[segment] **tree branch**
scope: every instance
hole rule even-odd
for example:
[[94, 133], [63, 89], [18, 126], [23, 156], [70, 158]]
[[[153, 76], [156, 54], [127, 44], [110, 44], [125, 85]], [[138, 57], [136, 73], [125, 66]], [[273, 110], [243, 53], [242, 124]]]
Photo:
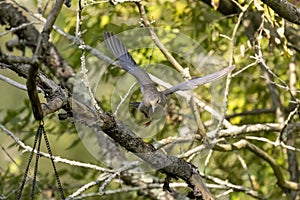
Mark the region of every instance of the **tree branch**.
[[251, 143], [246, 140], [243, 139], [239, 141], [231, 145], [232, 144], [217, 144], [214, 148], [215, 150], [224, 151], [230, 151], [237, 150], [245, 148], [251, 151], [256, 155], [264, 160], [269, 163], [273, 170], [278, 182], [277, 181], [278, 185], [284, 189], [293, 190], [300, 190], [300, 185], [299, 183], [286, 180], [285, 180], [282, 170], [281, 172], [281, 167], [277, 164], [275, 159], [274, 159], [270, 156], [264, 151], [255, 145]]
[[[218, 11], [225, 15], [229, 15], [238, 14], [243, 10], [240, 7], [231, 0], [223, 0], [219, 2], [219, 5], [217, 9]], [[201, 0], [207, 4], [212, 7], [212, 1], [210, 0]]]
[[[155, 169], [160, 170], [168, 176], [181, 178], [188, 183], [188, 184], [194, 191], [195, 196], [201, 196], [206, 199], [214, 199], [207, 188], [201, 180], [199, 173], [196, 167], [182, 159], [167, 155], [161, 150], [157, 150], [150, 144], [145, 143], [142, 139], [138, 137], [121, 122], [117, 121], [110, 113], [101, 112], [97, 113], [94, 108], [90, 108], [71, 98], [67, 98], [68, 103], [73, 105], [74, 119], [90, 127], [94, 127], [97, 131], [103, 131], [127, 150], [135, 154], [151, 165]], [[55, 89], [60, 88], [52, 81], [46, 81], [43, 76], [36, 74], [40, 82], [38, 84], [49, 93], [55, 91]], [[4, 12], [3, 8], [14, 10], [17, 14], [18, 18], [22, 19], [27, 24], [26, 20], [16, 8], [6, 3], [2, 3], [0, 6], [0, 10]], [[29, 74], [28, 66], [21, 66], [11, 65], [18, 73], [22, 73], [24, 77]], [[65, 102], [66, 94], [62, 92], [64, 90], [56, 90], [55, 94], [56, 98], [60, 95], [61, 102]], [[28, 38], [22, 34], [23, 29], [20, 29], [17, 35], [26, 40]], [[4, 21], [0, 19], [1, 22], [10, 24], [11, 18], [7, 17]], [[55, 58], [57, 54], [50, 54], [49, 59]], [[49, 90], [44, 87], [55, 87]], [[38, 31], [33, 31], [37, 37]], [[37, 44], [32, 44], [32, 47], [37, 47]], [[24, 29], [28, 28], [30, 26], [26, 26]], [[16, 26], [20, 26], [19, 22]], [[50, 29], [45, 28], [46, 31]], [[11, 17], [13, 15], [7, 15]], [[31, 28], [35, 30], [33, 26]], [[52, 97], [54, 94], [50, 94]]]
[[280, 16], [284, 18], [293, 23], [300, 25], [300, 9], [298, 8], [294, 5], [290, 3], [286, 0], [279, 0], [281, 1], [275, 0], [262, 0], [262, 2], [263, 2], [269, 6]]
[[[292, 16], [290, 17], [295, 18], [296, 22], [299, 22], [299, 8], [296, 7], [285, 0], [284, 1], [270, 0], [265, 0], [267, 1], [262, 1], [264, 2], [271, 7], [277, 14], [277, 8], [287, 13], [281, 16], [282, 17], [286, 17]], [[286, 23], [285, 30], [284, 34], [289, 42], [289, 46], [299, 52], [300, 50], [300, 33], [298, 29], [294, 27], [293, 27], [291, 23]], [[219, 12], [226, 16], [234, 15], [238, 15], [242, 10], [238, 5], [233, 2], [235, 1], [227, 0], [222, 0], [219, 5], [217, 9]], [[261, 20], [257, 17], [259, 13], [256, 11], [257, 12], [250, 11], [252, 12], [248, 12], [248, 15], [252, 15], [250, 23], [244, 23], [249, 25], [248, 29], [249, 28], [254, 28], [259, 26], [261, 22], [260, 23]], [[268, 28], [276, 37], [279, 35], [275, 27], [269, 22], [265, 22], [265, 23]], [[210, 0], [201, 0], [210, 6], [213, 7], [211, 2], [213, 2]], [[273, 9], [271, 4], [279, 4], [280, 6], [273, 6], [275, 7]], [[286, 8], [281, 6], [281, 4], [283, 4], [287, 5]], [[292, 13], [288, 13], [288, 11], [292, 11]], [[247, 20], [248, 18], [247, 17], [243, 20]], [[249, 31], [246, 31], [247, 35]], [[285, 19], [289, 20], [288, 18]]]
[[[101, 172], [105, 172], [110, 173], [114, 172], [114, 170], [109, 169], [97, 166], [97, 165], [90, 164], [88, 163], [84, 163], [59, 157], [60, 156], [52, 156], [54, 162], [61, 163], [70, 164], [68, 165], [82, 167], [96, 170]], [[11, 131], [7, 129], [1, 124], [0, 125], [0, 129], [1, 129], [18, 144], [18, 146], [22, 148], [24, 152], [30, 152], [32, 151], [32, 147], [26, 145], [17, 137]], [[41, 152], [40, 150], [39, 154], [47, 158], [50, 158], [50, 155], [47, 153]], [[37, 150], [34, 150], [34, 153], [37, 153]]]
[[[0, 25], [9, 25], [10, 28], [17, 28], [14, 32], [20, 40], [24, 41], [24, 45], [28, 47], [34, 52], [37, 46], [37, 40], [40, 36], [40, 34], [36, 28], [31, 24], [29, 22], [23, 14], [15, 7], [13, 5], [2, 0], [0, 0]], [[62, 85], [67, 79], [73, 75], [73, 70], [63, 58], [52, 43], [50, 43], [47, 49], [44, 49], [45, 59], [43, 61], [44, 64], [49, 67], [49, 68], [54, 75], [61, 80]], [[26, 24], [26, 27], [21, 25]], [[23, 28], [19, 28], [20, 26]]]
[[191, 77], [187, 70], [184, 69], [176, 60], [170, 53], [166, 48], [160, 41], [154, 31], [151, 27], [151, 25], [146, 15], [146, 12], [143, 4], [141, 3], [143, 2], [139, 2], [135, 3], [137, 4], [143, 23], [146, 27], [152, 39], [157, 46], [164, 55], [169, 62], [182, 74], [185, 79], [191, 79]]
[[261, 197], [257, 191], [246, 188], [244, 186], [240, 185], [236, 185], [232, 183], [231, 183], [227, 180], [222, 180], [218, 178], [201, 173], [201, 175], [207, 179], [212, 181], [222, 186], [225, 186], [226, 188], [230, 188], [236, 191], [242, 191], [249, 195], [255, 197], [253, 198], [262, 199], [266, 199], [262, 197]]
[[27, 91], [27, 90], [26, 86], [9, 78], [4, 76], [1, 74], [0, 75], [0, 80], [1, 80], [20, 89], [23, 90]]
[[254, 40], [255, 47], [254, 45], [255, 56], [257, 60], [257, 62], [260, 66], [264, 74], [266, 81], [266, 83], [269, 89], [269, 91], [274, 108], [275, 106], [276, 111], [275, 111], [277, 119], [279, 123], [284, 123], [284, 119], [285, 115], [283, 107], [281, 101], [280, 97], [279, 92], [273, 83], [274, 81], [274, 74], [267, 65], [263, 57], [263, 55], [260, 44], [260, 40], [256, 38]]

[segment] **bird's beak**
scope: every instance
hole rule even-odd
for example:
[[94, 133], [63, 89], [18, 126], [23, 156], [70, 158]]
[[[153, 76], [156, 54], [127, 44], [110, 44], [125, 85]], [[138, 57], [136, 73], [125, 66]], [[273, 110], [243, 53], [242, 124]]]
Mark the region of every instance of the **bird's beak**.
[[153, 114], [156, 108], [156, 106], [152, 106], [152, 110]]

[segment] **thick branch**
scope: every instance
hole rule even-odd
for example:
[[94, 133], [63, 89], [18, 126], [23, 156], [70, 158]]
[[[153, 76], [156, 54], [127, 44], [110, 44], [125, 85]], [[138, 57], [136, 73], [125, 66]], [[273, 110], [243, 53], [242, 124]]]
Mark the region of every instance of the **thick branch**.
[[[7, 25], [11, 28], [18, 27], [14, 32], [20, 40], [24, 41], [24, 45], [28, 47], [34, 52], [37, 46], [37, 40], [40, 36], [40, 34], [36, 28], [31, 24], [29, 22], [26, 18], [18, 9], [11, 4], [0, 0], [0, 25]], [[46, 59], [43, 60], [43, 63], [48, 66], [53, 74], [57, 77], [62, 80], [66, 80], [73, 75], [73, 70], [63, 58], [54, 46], [54, 45], [50, 43], [47, 49], [44, 49], [44, 54]], [[18, 28], [21, 26], [23, 28]], [[22, 25], [26, 24], [26, 26]]]
[[[133, 153], [151, 165], [154, 169], [160, 170], [168, 176], [176, 178], [178, 177], [184, 180], [194, 191], [194, 195], [203, 197], [205, 199], [214, 199], [203, 182], [196, 167], [182, 159], [164, 154], [164, 152], [160, 150], [156, 150], [151, 144], [145, 143], [142, 139], [138, 137], [126, 126], [121, 122], [117, 121], [111, 114], [103, 112], [98, 113], [93, 109], [71, 98], [67, 98], [67, 96], [59, 86], [49, 79], [41, 74], [38, 74], [38, 83], [43, 90], [49, 94], [48, 96], [53, 96], [61, 102], [58, 108], [60, 108], [62, 104], [68, 101], [68, 103], [73, 105], [74, 120], [94, 128], [99, 131], [103, 131], [127, 150]], [[14, 65], [10, 67], [24, 77], [28, 77], [28, 65]], [[45, 106], [44, 109], [49, 107]]]
[[[118, 121], [112, 116], [108, 113], [104, 113], [100, 115], [101, 120], [103, 120], [103, 127], [99, 126], [99, 123], [95, 123], [94, 126], [97, 130], [103, 131], [112, 138], [116, 141], [127, 150], [133, 153], [151, 165], [155, 169], [160, 170], [169, 176], [176, 178], [178, 177], [184, 180], [194, 191], [194, 195], [200, 192], [203, 199], [213, 199], [212, 195], [206, 187], [202, 180], [196, 167], [193, 165], [179, 158], [173, 156], [167, 155], [161, 150], [156, 150], [151, 144], [145, 143], [142, 139], [137, 136], [125, 125], [122, 122]], [[84, 123], [85, 119], [79, 120]], [[78, 119], [81, 117], [77, 115]]]
[[288, 20], [289, 21], [300, 25], [300, 9], [298, 8], [294, 5], [290, 3], [286, 0], [262, 0], [262, 2], [263, 2], [269, 6], [280, 16]]
[[[298, 18], [297, 22], [299, 22], [299, 8], [297, 8], [289, 3], [285, 0], [284, 1], [270, 0], [266, 0], [262, 2], [264, 2], [274, 9], [274, 11], [280, 15], [285, 18], [285, 17], [290, 15], [293, 16], [297, 16], [294, 18]], [[298, 51], [300, 51], [300, 32], [289, 23], [286, 23], [285, 30], [284, 34], [289, 42], [289, 46]], [[241, 8], [233, 1], [229, 0], [222, 0], [219, 5], [217, 9], [222, 14], [227, 16], [236, 14], [237, 15], [241, 12], [242, 12]], [[250, 23], [245, 23], [252, 27], [246, 27], [246, 29], [253, 27], [256, 31], [255, 27], [259, 27], [261, 22], [259, 21], [261, 21], [258, 16], [258, 12], [254, 12], [254, 14], [251, 10], [248, 14], [254, 15], [254, 19], [252, 16]], [[276, 9], [272, 7], [273, 5], [271, 4], [287, 4], [286, 8], [282, 8], [279, 6], [280, 10], [286, 11], [288, 10], [292, 10], [291, 14], [287, 13], [286, 15], [281, 15], [281, 13], [277, 11], [277, 6]], [[277, 38], [279, 35], [273, 25], [266, 21], [265, 20], [265, 25]], [[211, 0], [201, 0], [210, 6], [212, 7], [212, 5]], [[287, 18], [286, 19], [294, 23], [296, 23], [291, 20]], [[244, 33], [248, 34], [249, 30], [248, 30]], [[298, 10], [294, 13], [295, 9]], [[245, 19], [247, 20], [247, 16]]]
[[36, 81], [39, 65], [40, 64], [36, 63], [32, 65], [31, 65], [28, 72], [28, 77], [26, 83], [28, 96], [30, 100], [33, 113], [35, 119], [39, 121], [43, 119], [43, 113], [40, 101], [38, 95]]
[[48, 49], [49, 43], [49, 35], [52, 29], [52, 27], [61, 9], [64, 2], [64, 0], [57, 0], [47, 19], [46, 23], [40, 36], [38, 42], [33, 58], [34, 63], [30, 66], [26, 83], [28, 95], [30, 100], [33, 112], [35, 119], [39, 121], [43, 119], [43, 113], [37, 90], [36, 80], [40, 64], [40, 58], [44, 57], [43, 53], [43, 49]]
[[[219, 5], [217, 9], [220, 12], [225, 15], [239, 14], [241, 11], [242, 13], [242, 11], [238, 5], [237, 7], [237, 3], [236, 5], [232, 0], [221, 0], [220, 2], [219, 0]], [[212, 1], [210, 0], [201, 0], [207, 4], [212, 7]]]
[[[196, 195], [199, 190], [205, 199], [213, 199], [209, 191], [201, 180], [199, 173], [196, 167], [182, 159], [164, 154], [162, 150], [156, 150], [151, 144], [145, 143], [142, 139], [138, 137], [126, 126], [121, 122], [118, 121], [109, 113], [102, 112], [98, 113], [93, 109], [86, 106], [75, 99], [67, 98], [67, 96], [60, 87], [51, 80], [41, 74], [38, 74], [39, 82], [40, 87], [48, 92], [50, 91], [55, 93], [55, 99], [59, 99], [63, 102], [67, 100], [73, 104], [74, 120], [94, 128], [99, 131], [103, 131], [127, 150], [133, 153], [148, 163], [154, 168], [161, 171], [169, 176], [181, 178], [188, 183], [190, 187], [195, 190]], [[28, 67], [22, 67], [13, 67], [14, 70], [26, 77], [28, 72]]]

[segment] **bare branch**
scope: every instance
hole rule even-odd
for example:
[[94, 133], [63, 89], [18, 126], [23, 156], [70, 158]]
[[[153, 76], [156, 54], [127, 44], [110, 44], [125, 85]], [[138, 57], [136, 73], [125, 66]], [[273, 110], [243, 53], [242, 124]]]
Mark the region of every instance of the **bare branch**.
[[261, 49], [259, 39], [258, 41], [257, 39], [256, 44], [254, 47], [257, 59], [257, 61], [259, 64], [264, 73], [264, 75], [266, 79], [266, 83], [269, 89], [269, 90], [273, 104], [273, 105], [276, 109], [276, 115], [277, 119], [280, 123], [284, 123], [284, 112], [280, 97], [278, 90], [275, 87], [271, 82], [275, 81], [274, 80], [274, 77], [270, 69], [265, 62]]
[[282, 130], [283, 125], [275, 123], [267, 123], [265, 124], [253, 124], [237, 126], [232, 126], [234, 127], [225, 130], [221, 130], [219, 134], [220, 137], [226, 137], [230, 136], [233, 137], [238, 135], [243, 134], [254, 132], [265, 131], [273, 131], [278, 132]]
[[115, 171], [115, 172], [110, 175], [108, 174], [103, 174], [95, 181], [90, 182], [81, 187], [76, 191], [65, 199], [69, 200], [67, 199], [73, 199], [81, 194], [88, 189], [95, 185], [96, 185], [105, 180], [105, 181], [99, 189], [99, 191], [100, 195], [104, 193], [104, 188], [111, 182], [113, 178], [120, 175], [120, 173], [136, 167], [141, 163], [137, 161], [135, 162], [129, 163], [129, 164], [122, 167], [116, 170]]
[[[4, 25], [8, 24], [11, 28], [23, 26], [21, 25], [26, 24], [23, 28], [18, 29], [13, 32], [16, 34], [20, 40], [24, 41], [24, 45], [28, 47], [33, 51], [35, 51], [37, 44], [37, 40], [40, 36], [40, 34], [36, 28], [31, 24], [30, 26], [29, 23], [30, 23], [22, 13], [15, 7], [11, 3], [3, 2], [1, 0], [0, 7], [0, 24]], [[73, 75], [73, 70], [63, 58], [54, 46], [54, 45], [50, 43], [47, 49], [44, 49], [46, 55], [48, 55], [42, 62], [49, 67], [52, 73], [62, 81], [62, 84], [64, 84], [64, 81], [68, 79], [69, 77]], [[23, 8], [26, 12], [30, 12], [22, 6], [19, 7]]]
[[294, 152], [297, 151], [295, 152], [300, 152], [300, 149], [299, 148], [295, 148], [294, 146], [284, 144], [284, 143], [277, 140], [274, 142], [268, 139], [263, 137], [249, 136], [245, 136], [245, 139], [250, 140], [254, 140], [264, 142], [272, 145], [276, 147], [279, 146], [283, 148]]
[[112, 3], [114, 5], [121, 3], [132, 2], [138, 3], [142, 1], [140, 0], [109, 0], [111, 4]]
[[27, 91], [31, 104], [32, 109], [35, 119], [39, 121], [43, 119], [43, 113], [37, 90], [36, 79], [39, 67], [39, 63], [31, 64], [28, 72], [27, 82], [26, 83]]
[[43, 49], [48, 49], [49, 39], [49, 35], [52, 29], [52, 27], [61, 9], [64, 2], [64, 0], [56, 0], [56, 1], [53, 8], [49, 14], [47, 20], [45, 24], [42, 32], [38, 40], [34, 55], [33, 56], [33, 64], [31, 64], [29, 69], [28, 74], [26, 85], [28, 90], [28, 94], [31, 104], [34, 116], [36, 120], [42, 120], [43, 118], [43, 113], [40, 101], [38, 95], [37, 91], [36, 80], [40, 64], [39, 57], [43, 56]]
[[18, 88], [22, 90], [28, 91], [27, 90], [26, 86], [11, 79], [2, 75], [1, 73], [0, 75], [0, 80], [1, 80], [8, 83], [9, 84]]
[[246, 111], [248, 110], [244, 111], [243, 111], [239, 113], [237, 113], [226, 115], [227, 120], [228, 119], [241, 116], [254, 115], [269, 114], [274, 114], [276, 110], [277, 109], [271, 108], [266, 108], [264, 109], [257, 109]]
[[282, 171], [280, 166], [279, 166], [274, 158], [269, 155], [264, 151], [255, 145], [251, 143], [246, 140], [243, 139], [239, 141], [231, 145], [232, 144], [217, 144], [214, 148], [214, 149], [222, 151], [231, 151], [245, 148], [251, 151], [256, 155], [264, 160], [269, 163], [273, 170], [278, 182], [277, 182], [279, 186], [285, 189], [296, 190], [300, 190], [300, 186], [299, 183], [286, 180], [285, 179]]
[[[98, 171], [111, 173], [115, 171], [114, 170], [108, 169], [91, 164], [87, 163], [77, 162], [79, 161], [74, 161], [59, 157], [60, 156], [54, 156], [52, 157], [54, 161], [55, 162], [59, 162], [71, 165], [72, 166], [84, 167], [86, 168], [93, 169]], [[10, 131], [7, 129], [1, 124], [0, 125], [0, 129], [2, 129], [5, 134], [6, 134], [14, 140], [18, 145], [18, 146], [22, 148], [24, 152], [30, 152], [32, 151], [32, 147], [26, 145], [17, 137]], [[45, 157], [50, 159], [50, 155], [48, 153], [40, 152], [39, 152], [41, 155]], [[35, 151], [34, 149], [34, 153], [37, 153], [36, 149]]]
[[185, 79], [191, 79], [191, 77], [188, 71], [189, 70], [184, 69], [176, 60], [170, 53], [166, 48], [160, 41], [154, 31], [151, 27], [151, 25], [146, 15], [146, 12], [143, 4], [141, 3], [143, 2], [136, 2], [137, 6], [138, 6], [141, 17], [143, 19], [143, 23], [146, 27], [152, 39], [157, 46], [160, 50], [165, 56], [170, 63], [182, 74]]
[[246, 188], [245, 187], [240, 185], [236, 185], [232, 183], [231, 183], [227, 180], [222, 180], [216, 177], [211, 176], [201, 173], [200, 172], [201, 176], [202, 176], [209, 180], [210, 180], [216, 183], [221, 186], [225, 186], [226, 188], [230, 188], [236, 191], [243, 191], [247, 194], [256, 198], [261, 199], [265, 199], [259, 195], [257, 191]]
[[[74, 116], [77, 121], [86, 125], [90, 127], [94, 127], [97, 131], [103, 131], [121, 145], [129, 151], [135, 154], [140, 157], [145, 161], [152, 165], [156, 169], [161, 169], [162, 172], [167, 174], [173, 177], [179, 177], [186, 181], [188, 185], [197, 191], [201, 191], [202, 195], [211, 196], [208, 190], [205, 185], [202, 185], [202, 182], [196, 182], [200, 179], [190, 179], [194, 174], [194, 176], [198, 174], [197, 168], [191, 164], [179, 158], [167, 155], [163, 151], [157, 150], [150, 144], [145, 143], [142, 139], [138, 137], [122, 123], [116, 120], [113, 116], [108, 113], [96, 113], [95, 110], [88, 107], [73, 99], [73, 113], [77, 116]], [[63, 100], [65, 97], [65, 93], [56, 93], [57, 96], [61, 95]], [[49, 84], [49, 88], [57, 86]], [[26, 71], [27, 70], [23, 71], [23, 75], [26, 76]]]

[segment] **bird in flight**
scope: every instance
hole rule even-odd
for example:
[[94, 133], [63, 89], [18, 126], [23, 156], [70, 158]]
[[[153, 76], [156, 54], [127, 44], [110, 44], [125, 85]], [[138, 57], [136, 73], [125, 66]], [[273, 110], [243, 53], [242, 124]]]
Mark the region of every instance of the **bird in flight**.
[[192, 90], [200, 85], [216, 81], [220, 79], [226, 75], [236, 67], [234, 65], [230, 66], [221, 70], [207, 75], [203, 77], [199, 77], [186, 81], [167, 89], [163, 91], [158, 91], [155, 84], [151, 79], [148, 73], [140, 67], [134, 60], [123, 43], [111, 32], [104, 31], [104, 37], [106, 45], [112, 54], [118, 61], [120, 66], [126, 71], [135, 77], [140, 84], [143, 97], [141, 103], [134, 103], [133, 106], [137, 107], [139, 111], [140, 111], [144, 114], [146, 118], [150, 118], [150, 121], [144, 125], [149, 126], [153, 119], [158, 119], [162, 116], [164, 107], [167, 101], [168, 96], [178, 91]]

